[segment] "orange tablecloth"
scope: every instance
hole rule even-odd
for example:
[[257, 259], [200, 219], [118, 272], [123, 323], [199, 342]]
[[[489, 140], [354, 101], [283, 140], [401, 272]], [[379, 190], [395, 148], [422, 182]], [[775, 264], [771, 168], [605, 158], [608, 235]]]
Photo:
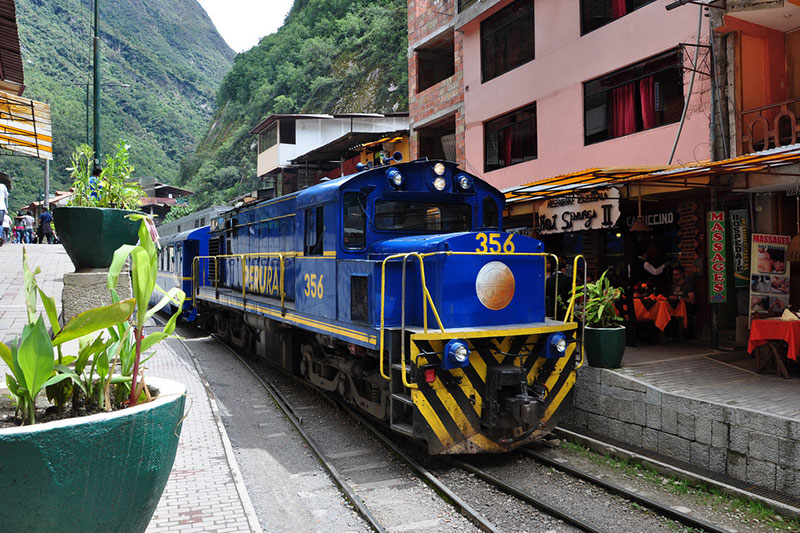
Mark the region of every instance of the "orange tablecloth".
[[752, 353], [755, 348], [766, 343], [771, 340], [782, 340], [788, 343], [787, 357], [796, 361], [797, 357], [800, 353], [800, 320], [762, 319], [754, 319], [751, 324], [750, 333], [748, 344], [748, 352]]
[[649, 310], [645, 307], [640, 298], [634, 298], [634, 307], [637, 320], [642, 321], [653, 321], [657, 327], [662, 331], [667, 327], [672, 317], [681, 318], [683, 327], [688, 327], [687, 314], [685, 301], [682, 298], [674, 308], [666, 299], [662, 300], [656, 300]]

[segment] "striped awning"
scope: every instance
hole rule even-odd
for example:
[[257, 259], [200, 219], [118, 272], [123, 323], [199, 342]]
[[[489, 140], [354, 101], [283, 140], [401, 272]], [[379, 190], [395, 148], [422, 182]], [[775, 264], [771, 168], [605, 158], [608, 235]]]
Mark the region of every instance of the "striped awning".
[[53, 156], [52, 131], [50, 108], [48, 104], [9, 94], [4, 92], [0, 92], [0, 147], [29, 156], [52, 160]]
[[671, 185], [680, 184], [688, 188], [692, 187], [705, 186], [705, 181], [699, 183], [690, 181], [700, 179], [707, 180], [710, 176], [762, 171], [767, 172], [778, 167], [800, 162], [800, 144], [793, 144], [713, 162], [705, 161], [682, 166], [640, 167], [615, 167], [593, 168], [548, 178], [503, 190], [508, 203], [560, 196], [595, 188], [624, 185], [629, 183], [646, 181], [651, 185], [667, 184]]

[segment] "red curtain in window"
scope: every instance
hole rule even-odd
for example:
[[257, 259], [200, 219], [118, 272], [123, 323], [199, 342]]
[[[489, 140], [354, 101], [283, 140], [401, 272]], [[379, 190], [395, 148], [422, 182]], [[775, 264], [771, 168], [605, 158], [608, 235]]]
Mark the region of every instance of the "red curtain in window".
[[512, 163], [512, 147], [513, 129], [513, 125], [508, 127], [504, 128], [504, 148], [503, 152], [504, 162], [504, 166], [510, 166]]
[[639, 81], [639, 88], [640, 94], [643, 129], [649, 129], [656, 126], [656, 114], [655, 105], [654, 84], [654, 80], [653, 76], [649, 76]]
[[626, 4], [626, 0], [612, 0], [612, 17], [615, 19], [624, 16], [627, 12]]
[[636, 84], [634, 82], [612, 89], [612, 126], [611, 137], [617, 137], [629, 134], [636, 131], [635, 98]]

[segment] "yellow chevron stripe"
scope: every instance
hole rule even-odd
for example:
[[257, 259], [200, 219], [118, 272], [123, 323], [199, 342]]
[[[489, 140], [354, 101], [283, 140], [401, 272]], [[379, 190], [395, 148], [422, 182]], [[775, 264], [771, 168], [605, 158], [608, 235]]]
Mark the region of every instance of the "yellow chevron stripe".
[[572, 388], [576, 380], [576, 372], [572, 371], [565, 381], [563, 385], [551, 402], [545, 412], [541, 421], [546, 424], [551, 418], [555, 412], [556, 412], [566, 396]]
[[453, 438], [449, 434], [422, 392], [415, 389], [411, 391], [414, 404], [420, 413], [425, 419], [437, 437], [440, 443], [446, 448], [452, 446], [454, 442]]

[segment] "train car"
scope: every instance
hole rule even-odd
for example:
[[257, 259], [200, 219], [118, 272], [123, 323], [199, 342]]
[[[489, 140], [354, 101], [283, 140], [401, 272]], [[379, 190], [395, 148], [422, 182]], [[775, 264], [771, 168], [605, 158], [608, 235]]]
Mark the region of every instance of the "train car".
[[[195, 257], [209, 255], [209, 230], [210, 226], [206, 225], [199, 228], [171, 234], [160, 237], [160, 247], [157, 259], [157, 284], [166, 291], [175, 286], [179, 288], [187, 295], [182, 307], [181, 319], [189, 322], [196, 319], [197, 312], [193, 305], [192, 272]], [[151, 298], [151, 305], [156, 304], [162, 297], [161, 292], [154, 292]], [[178, 310], [170, 303], [170, 315]]]
[[199, 254], [193, 265], [193, 295], [203, 326], [305, 378], [319, 388], [340, 394], [346, 401], [388, 424], [393, 431], [425, 441], [431, 454], [506, 452], [549, 432], [574, 383], [576, 367], [584, 362], [576, 339], [577, 325], [573, 320], [555, 321], [545, 318], [544, 267], [546, 254], [540, 241], [502, 231], [503, 195], [489, 184], [445, 161], [418, 161], [371, 169], [322, 183], [293, 194], [233, 209], [211, 221], [208, 254]]

